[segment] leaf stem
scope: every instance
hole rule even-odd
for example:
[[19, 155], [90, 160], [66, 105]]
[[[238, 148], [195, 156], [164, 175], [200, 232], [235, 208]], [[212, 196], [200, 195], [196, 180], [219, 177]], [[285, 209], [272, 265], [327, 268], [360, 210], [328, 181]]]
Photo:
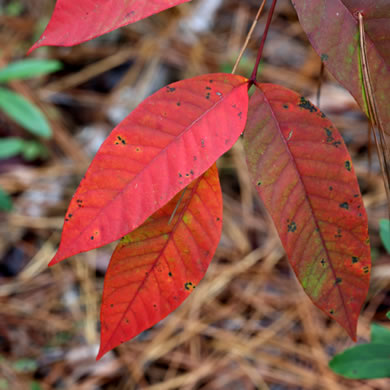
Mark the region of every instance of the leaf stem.
[[252, 74], [250, 78], [251, 83], [253, 83], [257, 81], [257, 77], [258, 69], [261, 59], [265, 42], [267, 37], [272, 18], [277, 1], [278, 0], [273, 0], [271, 7], [269, 11], [266, 25], [264, 31], [262, 39], [258, 52], [255, 65]]

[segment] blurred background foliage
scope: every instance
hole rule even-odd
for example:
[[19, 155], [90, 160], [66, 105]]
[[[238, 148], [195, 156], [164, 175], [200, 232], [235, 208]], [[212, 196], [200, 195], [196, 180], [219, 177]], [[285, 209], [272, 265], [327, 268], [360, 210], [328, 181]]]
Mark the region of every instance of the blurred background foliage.
[[[115, 244], [75, 257], [48, 269], [47, 264], [58, 246], [63, 219], [69, 201], [91, 160], [108, 133], [144, 98], [170, 82], [208, 72], [230, 72], [261, 1], [257, 0], [195, 0], [73, 48], [40, 48], [26, 60], [25, 53], [42, 32], [50, 17], [55, 2], [47, 0], [0, 0], [0, 209], [0, 274], [0, 390], [94, 389], [188, 389], [359, 390], [390, 389], [389, 379], [361, 380], [340, 378], [328, 366], [329, 359], [353, 344], [338, 325], [324, 317], [305, 296], [292, 273], [268, 215], [253, 191], [239, 143], [218, 162], [224, 197], [224, 224], [222, 238], [215, 257], [205, 278], [185, 304], [156, 326], [95, 362], [99, 339], [99, 304], [105, 271]], [[369, 296], [359, 323], [359, 343], [368, 342], [372, 322], [388, 328], [390, 267], [388, 254], [379, 236], [379, 221], [386, 217], [386, 200], [377, 160], [368, 143], [368, 122], [349, 94], [326, 71], [321, 77], [321, 62], [310, 46], [289, 0], [279, 0], [261, 65], [261, 81], [282, 84], [315, 101], [321, 84], [320, 107], [340, 130], [352, 155], [368, 214], [374, 268]], [[265, 21], [264, 12], [239, 68], [241, 75], [250, 74]], [[32, 131], [22, 120], [20, 100], [12, 102], [11, 93], [39, 110], [41, 122]], [[30, 61], [40, 61], [38, 69], [25, 71]], [[20, 66], [18, 76], [10, 78], [10, 69]]]

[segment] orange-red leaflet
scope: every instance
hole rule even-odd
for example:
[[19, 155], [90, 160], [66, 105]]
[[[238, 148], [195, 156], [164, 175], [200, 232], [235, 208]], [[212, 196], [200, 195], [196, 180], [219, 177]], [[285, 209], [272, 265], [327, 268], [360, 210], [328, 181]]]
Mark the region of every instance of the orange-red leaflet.
[[191, 0], [78, 0], [57, 0], [53, 14], [48, 25], [38, 41], [32, 47], [29, 51], [30, 52], [42, 46], [72, 46], [89, 40], [114, 30], [115, 29], [140, 20], [174, 6]]
[[291, 90], [273, 84], [258, 84], [249, 104], [248, 123], [244, 133], [244, 142], [249, 170], [258, 193], [264, 202], [274, 222], [291, 265], [306, 293], [319, 308], [341, 324], [352, 338], [356, 339], [357, 318], [368, 291], [371, 263], [366, 213], [350, 156], [338, 131], [319, 109]]
[[171, 84], [163, 88], [142, 102], [124, 121], [115, 128], [100, 148], [73, 197], [66, 215], [59, 250], [49, 265], [52, 265], [70, 256], [99, 247], [121, 238], [142, 224], [147, 218], [164, 205], [176, 194], [204, 172], [224, 153], [231, 148], [245, 127], [248, 106], [247, 79], [240, 76], [228, 74], [208, 74]]
[[[196, 287], [204, 275], [212, 258], [220, 239], [222, 224], [222, 198], [217, 169], [215, 163], [211, 168], [188, 186], [183, 195], [179, 194], [154, 214], [140, 227], [122, 239], [113, 254], [105, 277], [101, 313], [101, 344], [98, 359], [114, 347], [130, 339], [159, 321], [178, 307]], [[172, 221], [168, 223], [181, 195], [180, 204]]]

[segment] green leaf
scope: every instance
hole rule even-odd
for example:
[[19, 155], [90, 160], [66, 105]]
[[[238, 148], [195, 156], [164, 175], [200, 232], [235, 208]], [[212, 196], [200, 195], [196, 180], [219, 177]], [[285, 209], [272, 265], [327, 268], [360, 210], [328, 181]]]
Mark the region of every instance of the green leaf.
[[23, 358], [13, 363], [13, 367], [16, 372], [20, 372], [24, 373], [31, 372], [35, 371], [38, 367], [38, 365], [37, 361], [29, 358]]
[[381, 219], [379, 224], [380, 228], [380, 236], [384, 246], [388, 253], [390, 254], [390, 220], [386, 219]]
[[38, 158], [45, 159], [47, 158], [49, 154], [47, 148], [39, 142], [33, 141], [27, 141], [29, 142], [25, 142], [24, 147], [22, 152], [24, 159], [28, 161], [32, 161]]
[[0, 108], [11, 118], [27, 130], [36, 135], [48, 138], [50, 137], [52, 133], [49, 125], [41, 111], [24, 98], [24, 97], [4, 88], [0, 88]]
[[0, 159], [5, 159], [13, 157], [19, 155], [22, 151], [25, 144], [23, 139], [15, 137], [10, 137], [8, 138], [0, 139]]
[[[390, 346], [390, 329], [389, 329], [378, 324], [373, 323], [371, 326], [371, 343], [376, 344], [387, 344]], [[390, 356], [390, 347], [389, 348], [389, 358]]]
[[387, 344], [373, 344], [369, 343], [356, 346], [346, 350], [342, 353], [335, 356], [329, 363], [329, 367], [336, 373], [350, 379], [369, 379], [390, 377], [390, 346]]
[[0, 188], [0, 210], [7, 211], [11, 211], [12, 209], [12, 201], [11, 197]]
[[11, 80], [20, 79], [27, 79], [35, 77], [41, 75], [51, 73], [57, 71], [62, 68], [62, 63], [58, 61], [54, 60], [38, 59], [26, 59], [24, 60], [18, 61], [10, 64], [4, 68], [0, 70], [0, 82], [7, 82]]
[[390, 312], [389, 310], [386, 314], [386, 316], [390, 321]]

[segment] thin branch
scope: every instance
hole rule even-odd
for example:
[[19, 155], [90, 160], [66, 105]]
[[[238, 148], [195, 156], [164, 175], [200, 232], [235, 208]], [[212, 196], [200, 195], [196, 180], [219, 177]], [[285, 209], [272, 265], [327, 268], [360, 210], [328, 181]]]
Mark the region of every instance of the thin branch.
[[266, 24], [262, 38], [255, 64], [250, 80], [254, 83], [257, 79], [258, 68], [260, 63], [264, 46], [268, 33], [272, 18], [277, 1], [278, 0], [273, 0], [271, 7], [269, 11], [267, 20]]

